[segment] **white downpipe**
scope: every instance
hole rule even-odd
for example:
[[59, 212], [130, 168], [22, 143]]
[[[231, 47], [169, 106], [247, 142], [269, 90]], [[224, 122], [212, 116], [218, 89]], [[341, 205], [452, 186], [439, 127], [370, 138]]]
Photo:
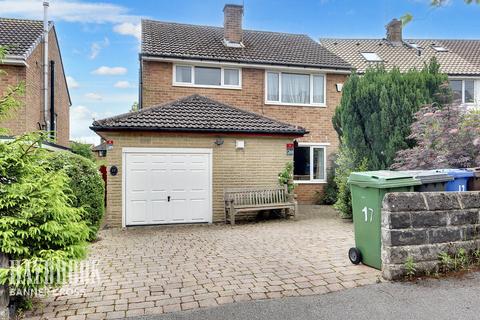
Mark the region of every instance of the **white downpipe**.
[[44, 14], [43, 28], [44, 38], [44, 58], [43, 71], [44, 79], [43, 83], [44, 103], [44, 122], [46, 131], [50, 130], [50, 125], [48, 117], [48, 109], [49, 111], [48, 102], [48, 55], [49, 51], [48, 46], [48, 12], [49, 4], [48, 0], [43, 2]]

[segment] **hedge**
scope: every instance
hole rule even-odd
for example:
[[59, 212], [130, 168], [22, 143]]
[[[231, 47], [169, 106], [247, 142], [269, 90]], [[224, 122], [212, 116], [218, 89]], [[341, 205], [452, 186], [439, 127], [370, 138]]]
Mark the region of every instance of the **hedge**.
[[55, 152], [50, 155], [52, 169], [57, 170], [64, 169], [70, 180], [70, 187], [74, 195], [73, 206], [77, 208], [84, 208], [82, 218], [90, 229], [89, 240], [91, 241], [95, 240], [104, 214], [104, 182], [94, 162], [87, 159], [79, 155], [68, 152]]

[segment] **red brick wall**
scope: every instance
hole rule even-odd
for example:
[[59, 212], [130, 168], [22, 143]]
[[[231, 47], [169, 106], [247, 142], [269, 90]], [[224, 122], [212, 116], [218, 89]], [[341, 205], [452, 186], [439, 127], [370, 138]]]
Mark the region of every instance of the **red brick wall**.
[[[18, 66], [0, 66], [1, 69], [7, 72], [7, 76], [0, 76], [0, 93], [4, 93], [8, 85], [15, 85], [22, 81], [25, 83], [25, 95], [20, 99], [22, 102], [22, 107], [16, 110], [10, 118], [0, 123], [0, 127], [6, 127], [11, 135], [18, 135], [27, 132], [35, 131], [39, 130], [39, 123], [43, 123], [43, 71], [42, 67], [43, 63], [43, 45], [39, 44], [33, 51], [27, 60], [28, 67]], [[52, 30], [49, 35], [49, 60], [55, 61], [55, 108], [58, 115], [57, 120], [57, 143], [64, 146], [68, 146], [69, 142], [69, 102], [66, 83], [63, 74], [63, 68], [55, 34]]]
[[[328, 143], [327, 152], [327, 157], [338, 150], [338, 138], [332, 124], [332, 117], [341, 97], [341, 93], [336, 91], [336, 83], [345, 83], [346, 75], [330, 73], [326, 75], [326, 107], [316, 107], [273, 105], [265, 105], [264, 81], [265, 71], [261, 69], [242, 68], [242, 89], [238, 90], [230, 89], [188, 87], [172, 86], [172, 64], [163, 62], [143, 61], [143, 77], [142, 96], [144, 108], [172, 101], [182, 97], [197, 93], [228, 104], [264, 115], [275, 119], [304, 127], [310, 132], [298, 141]], [[322, 192], [324, 184], [302, 184], [296, 189], [299, 196], [299, 201], [303, 203], [313, 203], [315, 191]]]

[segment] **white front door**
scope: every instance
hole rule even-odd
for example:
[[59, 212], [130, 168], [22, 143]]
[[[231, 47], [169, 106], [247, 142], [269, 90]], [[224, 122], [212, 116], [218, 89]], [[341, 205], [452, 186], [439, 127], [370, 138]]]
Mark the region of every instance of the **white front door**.
[[181, 149], [159, 148], [123, 148], [123, 157], [124, 179], [123, 183], [124, 197], [124, 220], [126, 226], [137, 225], [207, 222], [212, 222], [211, 191], [211, 149], [191, 149], [185, 148]]

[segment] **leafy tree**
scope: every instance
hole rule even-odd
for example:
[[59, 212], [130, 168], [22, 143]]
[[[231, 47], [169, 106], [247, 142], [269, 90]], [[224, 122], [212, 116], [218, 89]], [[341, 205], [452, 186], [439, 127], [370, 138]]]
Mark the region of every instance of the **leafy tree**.
[[96, 239], [100, 224], [104, 214], [104, 183], [94, 162], [82, 156], [68, 152], [57, 152], [49, 154], [49, 160], [52, 169], [58, 171], [63, 169], [70, 179], [69, 186], [73, 194], [72, 203], [73, 207], [82, 209], [81, 219], [86, 223], [90, 230], [88, 240], [92, 241]]
[[438, 90], [440, 85], [447, 80], [446, 76], [439, 72], [439, 66], [434, 59], [420, 71], [414, 69], [402, 74], [397, 68], [387, 72], [383, 67], [368, 69], [363, 76], [352, 74], [344, 85], [340, 106], [336, 110], [333, 120], [334, 126], [344, 145], [355, 153], [356, 158], [353, 163], [357, 166], [366, 158], [369, 170], [387, 169], [393, 162], [398, 150], [413, 147], [414, 142], [408, 138], [410, 134], [410, 126], [414, 119], [414, 115], [422, 104], [435, 102], [435, 94]]
[[[52, 171], [48, 159], [48, 151], [41, 148], [42, 141], [48, 140], [50, 134], [43, 132], [25, 134], [11, 142], [0, 143], [0, 251], [11, 259], [20, 262], [9, 268], [0, 268], [0, 285], [7, 285], [15, 289], [26, 290], [34, 290], [48, 286], [54, 286], [64, 282], [70, 269], [69, 261], [84, 257], [89, 229], [81, 219], [83, 209], [73, 207], [71, 192], [68, 187], [69, 179], [64, 170]], [[5, 93], [0, 93], [0, 119], [7, 119], [10, 112], [22, 105], [18, 99], [24, 92], [24, 85], [21, 83], [15, 86], [8, 86]], [[0, 61], [5, 55], [5, 49], [0, 47]], [[0, 71], [0, 76], [6, 74]]]
[[[85, 255], [86, 245], [89, 230], [85, 223], [81, 221], [83, 210], [72, 206], [72, 197], [68, 187], [69, 179], [64, 170], [53, 171], [48, 160], [48, 150], [41, 148], [41, 143], [48, 138], [48, 133], [32, 133], [21, 137], [11, 142], [0, 144], [0, 175], [2, 179], [0, 183], [0, 251], [8, 255], [10, 259], [21, 262], [8, 269], [0, 269], [0, 284], [7, 284], [17, 289], [28, 290], [37, 289], [62, 283], [69, 272], [68, 263]], [[53, 271], [58, 277], [53, 277], [46, 276]]]
[[[434, 7], [439, 7], [444, 5], [448, 3], [449, 0], [431, 0], [430, 4]], [[463, 1], [467, 4], [469, 4], [473, 3], [480, 4], [480, 0], [465, 0]]]
[[[450, 0], [430, 0], [430, 6], [433, 8], [438, 8], [443, 6], [447, 4]], [[411, 22], [414, 18], [412, 14], [410, 13], [405, 13], [400, 19], [402, 22], [403, 26], [404, 26]], [[473, 3], [480, 4], [480, 0], [465, 0], [463, 1], [467, 4], [471, 4]]]
[[93, 161], [95, 160], [93, 153], [91, 149], [91, 145], [73, 141], [70, 146], [71, 150], [74, 154], [77, 154], [86, 158]]
[[423, 107], [415, 116], [416, 120], [411, 127], [412, 133], [409, 138], [413, 139], [417, 145], [409, 149], [399, 151], [397, 155], [396, 161], [391, 168], [404, 170], [411, 169], [454, 168], [476, 167], [480, 165], [480, 110], [467, 110], [462, 106], [454, 104], [447, 104], [445, 107], [437, 104], [431, 104]]
[[131, 107], [130, 112], [134, 112], [139, 110], [139, 106], [138, 102], [134, 102]]

